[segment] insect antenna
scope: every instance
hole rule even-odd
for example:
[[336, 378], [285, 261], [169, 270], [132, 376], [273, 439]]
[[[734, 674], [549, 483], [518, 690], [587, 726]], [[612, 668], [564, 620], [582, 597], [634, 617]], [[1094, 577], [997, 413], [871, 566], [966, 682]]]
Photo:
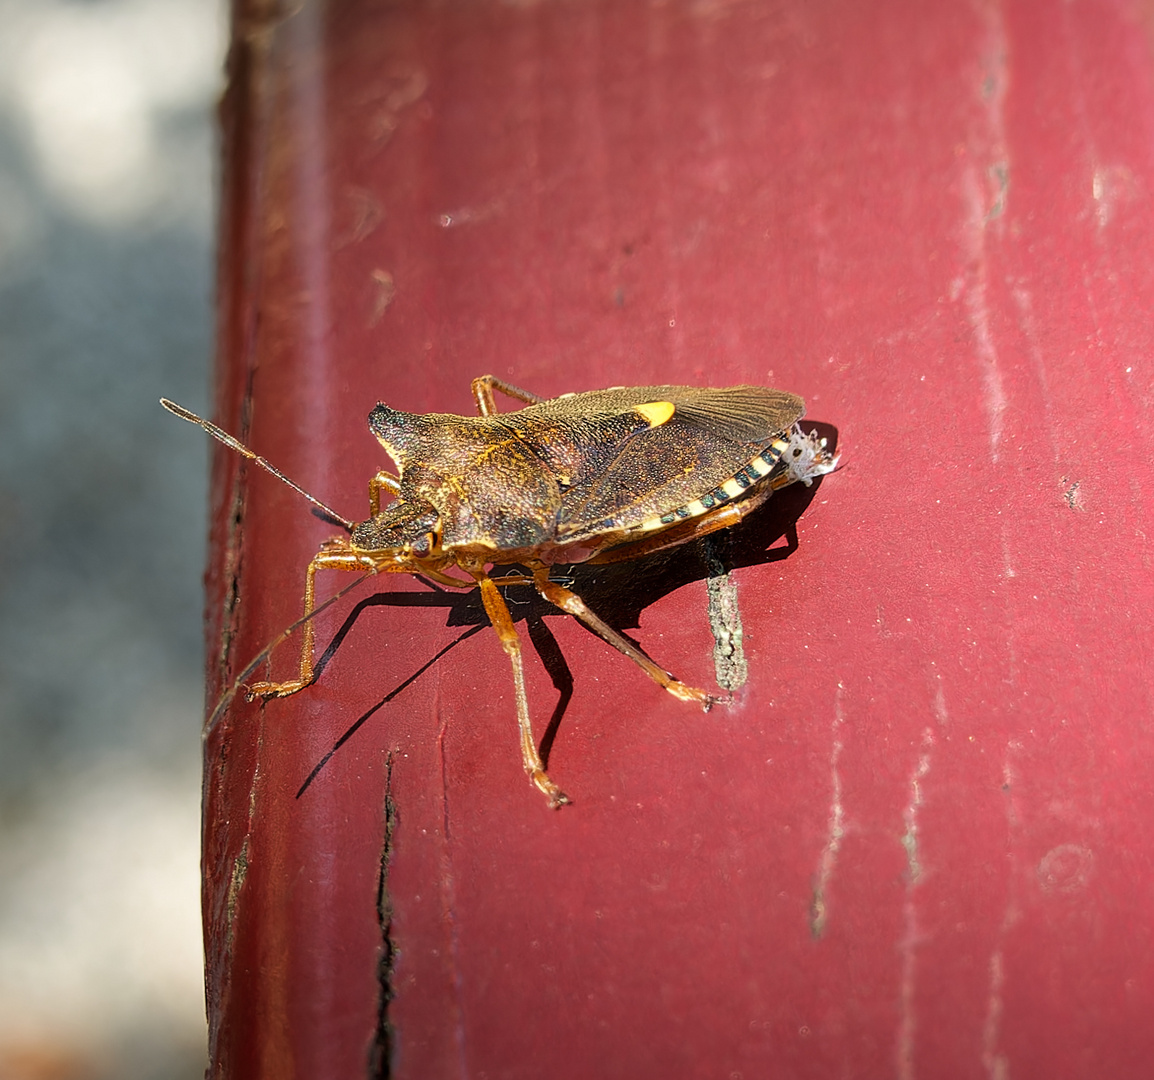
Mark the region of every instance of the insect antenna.
[[337, 513], [291, 480], [264, 458], [258, 455], [238, 440], [217, 426], [175, 403], [162, 397], [159, 404], [175, 415], [199, 426], [210, 435], [231, 449], [246, 457], [283, 482], [314, 505], [334, 522], [351, 532], [355, 524]]

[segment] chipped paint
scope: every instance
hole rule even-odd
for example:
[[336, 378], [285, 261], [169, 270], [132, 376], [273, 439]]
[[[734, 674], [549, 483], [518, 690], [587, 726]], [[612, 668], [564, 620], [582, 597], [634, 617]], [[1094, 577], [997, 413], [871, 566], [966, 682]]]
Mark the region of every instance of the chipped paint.
[[717, 684], [731, 693], [746, 684], [748, 677], [748, 667], [743, 648], [743, 627], [735, 581], [727, 570], [725, 555], [727, 540], [721, 533], [704, 539], [701, 545], [708, 573], [707, 584], [709, 621], [714, 640], [713, 657]]

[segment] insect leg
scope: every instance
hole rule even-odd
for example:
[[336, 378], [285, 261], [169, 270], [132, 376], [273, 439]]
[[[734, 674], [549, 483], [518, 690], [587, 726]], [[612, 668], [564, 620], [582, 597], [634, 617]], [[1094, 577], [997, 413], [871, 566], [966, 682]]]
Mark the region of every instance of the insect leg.
[[493, 581], [483, 573], [474, 572], [488, 616], [512, 665], [523, 765], [533, 784], [549, 798], [550, 806], [556, 808], [571, 801], [546, 774], [531, 727], [524, 679], [520, 640], [503, 597]]
[[302, 644], [299, 679], [282, 682], [257, 682], [246, 688], [249, 699], [259, 696], [265, 698], [289, 696], [310, 685], [316, 678], [313, 670], [315, 633], [314, 624], [310, 617], [315, 607], [315, 575], [318, 570], [329, 569], [364, 572], [372, 569], [372, 563], [351, 550], [344, 541], [330, 541], [314, 557], [307, 568], [304, 602]]
[[380, 511], [380, 504], [381, 490], [385, 489], [395, 496], [399, 495], [400, 489], [400, 481], [390, 473], [381, 471], [369, 480], [369, 499], [371, 516], [376, 517]]
[[531, 405], [543, 402], [543, 398], [520, 389], [499, 379], [492, 375], [484, 375], [472, 380], [472, 391], [480, 416], [494, 415], [497, 411], [493, 395], [495, 390], [511, 398]]
[[548, 568], [542, 567], [534, 572], [534, 582], [541, 595], [555, 605], [580, 620], [608, 643], [632, 660], [653, 680], [680, 700], [699, 703], [706, 712], [716, 703], [725, 699], [682, 683], [651, 660], [623, 636], [612, 628], [591, 611], [579, 596], [548, 578]]
[[420, 563], [416, 563], [415, 567], [407, 572], [411, 572], [427, 579], [432, 582], [454, 588], [471, 589], [475, 587], [475, 582], [468, 582], [435, 569], [429, 568]]

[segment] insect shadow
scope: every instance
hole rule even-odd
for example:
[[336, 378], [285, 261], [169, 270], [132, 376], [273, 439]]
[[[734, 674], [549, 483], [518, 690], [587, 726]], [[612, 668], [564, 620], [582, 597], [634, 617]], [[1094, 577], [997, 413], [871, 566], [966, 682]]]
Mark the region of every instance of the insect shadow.
[[[771, 563], [788, 558], [798, 547], [796, 524], [821, 487], [820, 477], [809, 487], [794, 485], [784, 488], [732, 529], [648, 557], [603, 565], [556, 566], [553, 576], [563, 582], [606, 622], [640, 648], [624, 630], [639, 627], [641, 613], [653, 603], [681, 587], [710, 576], [709, 561], [721, 563], [726, 571]], [[376, 714], [452, 650], [490, 625], [478, 591], [454, 592], [427, 581], [429, 592], [382, 592], [362, 599], [353, 607], [313, 667], [319, 678], [365, 610], [376, 606], [447, 608], [447, 626], [467, 628], [351, 723], [316, 764], [295, 795], [300, 799], [332, 758]], [[530, 585], [507, 586], [505, 594], [514, 622], [523, 622], [529, 638], [559, 696], [540, 741], [539, 752], [545, 765], [574, 691], [573, 672], [545, 619], [566, 614], [539, 596]], [[837, 430], [828, 424], [812, 424], [828, 441], [832, 452], [836, 450]], [[503, 660], [503, 653], [494, 649], [494, 665]]]

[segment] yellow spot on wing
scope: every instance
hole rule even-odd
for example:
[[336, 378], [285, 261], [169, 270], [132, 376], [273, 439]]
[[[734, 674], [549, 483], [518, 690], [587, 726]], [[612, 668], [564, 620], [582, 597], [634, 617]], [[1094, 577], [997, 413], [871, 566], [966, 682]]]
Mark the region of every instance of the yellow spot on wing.
[[663, 425], [674, 415], [675, 407], [672, 403], [664, 401], [645, 403], [634, 406], [634, 410], [640, 414], [652, 428]]

